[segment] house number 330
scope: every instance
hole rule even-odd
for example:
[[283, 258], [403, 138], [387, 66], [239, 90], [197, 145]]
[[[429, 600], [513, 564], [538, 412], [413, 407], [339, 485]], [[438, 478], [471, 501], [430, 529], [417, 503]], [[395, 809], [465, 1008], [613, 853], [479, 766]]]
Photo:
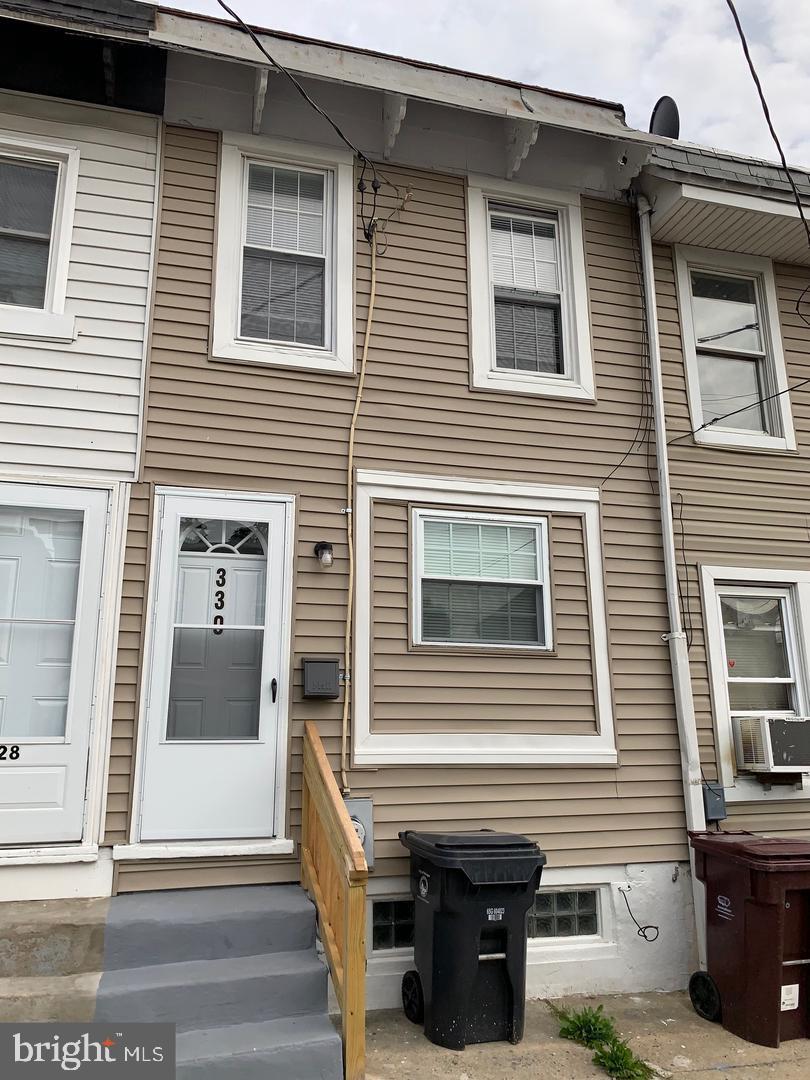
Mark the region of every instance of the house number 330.
[[[225, 588], [227, 581], [227, 573], [225, 567], [221, 567], [216, 569], [216, 579], [215, 577], [216, 590], [214, 594], [214, 608], [216, 612], [222, 612], [225, 607]], [[213, 622], [217, 628], [213, 630], [214, 635], [219, 635], [223, 632], [224, 616], [221, 614], [214, 614]]]

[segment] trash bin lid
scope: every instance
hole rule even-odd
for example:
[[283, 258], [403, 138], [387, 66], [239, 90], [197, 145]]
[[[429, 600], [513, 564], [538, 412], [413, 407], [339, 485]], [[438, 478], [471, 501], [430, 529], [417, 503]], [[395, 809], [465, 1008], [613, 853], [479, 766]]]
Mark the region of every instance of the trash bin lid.
[[756, 869], [773, 872], [789, 869], [810, 871], [810, 842], [794, 838], [765, 837], [745, 831], [721, 832], [690, 833], [690, 841], [693, 847], [708, 854], [744, 862]]
[[537, 868], [545, 865], [546, 857], [535, 842], [522, 835], [483, 830], [459, 833], [431, 833], [406, 830], [398, 834], [405, 847], [439, 867], [462, 870], [474, 884], [491, 883], [524, 883], [530, 880]]

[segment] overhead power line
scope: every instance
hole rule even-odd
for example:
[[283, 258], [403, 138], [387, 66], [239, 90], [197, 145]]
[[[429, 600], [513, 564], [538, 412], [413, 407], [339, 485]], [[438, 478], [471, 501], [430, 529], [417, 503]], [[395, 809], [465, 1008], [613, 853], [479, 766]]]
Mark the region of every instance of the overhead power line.
[[[761, 82], [752, 58], [746, 36], [733, 0], [725, 0], [734, 21], [748, 67], [755, 85], [765, 119], [773, 141], [777, 149], [783, 170], [790, 186], [800, 219], [810, 248], [810, 224], [797, 186], [789, 166], [780, 140], [775, 128]], [[779, 398], [810, 383], [810, 379], [805, 379], [774, 393], [759, 397], [747, 405], [714, 418], [698, 427], [668, 441], [667, 445], [672, 445], [722, 421], [760, 405]], [[806, 325], [810, 326], [810, 319], [803, 314], [802, 305], [810, 289], [809, 283], [800, 294], [797, 300], [795, 309], [798, 316]]]

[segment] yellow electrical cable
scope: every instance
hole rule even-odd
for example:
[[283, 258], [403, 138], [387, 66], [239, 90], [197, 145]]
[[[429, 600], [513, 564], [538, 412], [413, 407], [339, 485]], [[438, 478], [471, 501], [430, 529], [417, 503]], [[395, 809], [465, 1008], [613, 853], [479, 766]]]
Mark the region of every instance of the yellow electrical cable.
[[[344, 651], [344, 673], [351, 672], [351, 644], [355, 572], [354, 559], [353, 518], [353, 467], [356, 427], [362, 401], [376, 294], [376, 262], [377, 248], [374, 221], [369, 228], [369, 243], [371, 255], [369, 304], [362, 350], [358, 386], [349, 430], [347, 460], [346, 529], [347, 533], [348, 567], [347, 612], [345, 626]], [[349, 728], [351, 685], [351, 677], [344, 680], [344, 688], [341, 742], [341, 785], [343, 795], [350, 794], [347, 769], [348, 733]]]

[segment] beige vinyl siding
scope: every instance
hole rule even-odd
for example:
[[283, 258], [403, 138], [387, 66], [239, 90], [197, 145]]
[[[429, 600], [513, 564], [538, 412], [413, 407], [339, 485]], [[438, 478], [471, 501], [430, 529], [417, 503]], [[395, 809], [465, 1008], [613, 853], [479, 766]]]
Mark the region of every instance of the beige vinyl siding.
[[[703, 767], [709, 779], [717, 776], [713, 717], [699, 580], [699, 565], [731, 565], [749, 568], [806, 569], [810, 539], [808, 530], [810, 499], [810, 386], [790, 394], [798, 453], [786, 454], [737, 451], [697, 445], [688, 437], [669, 447], [680, 579], [691, 637], [690, 663]], [[656, 281], [669, 440], [690, 431], [684, 362], [671, 247], [655, 247]], [[810, 329], [796, 314], [796, 302], [810, 279], [807, 269], [777, 263], [774, 267], [783, 345], [789, 385], [810, 377]], [[773, 834], [810, 833], [810, 805], [795, 801], [779, 803], [775, 790], [764, 803], [729, 806], [729, 825]]]
[[[405, 210], [388, 224], [388, 248], [378, 261], [377, 303], [356, 457], [357, 467], [546, 484], [597, 486], [633, 441], [642, 401], [641, 308], [630, 212], [621, 205], [588, 200], [584, 208], [599, 405], [470, 391], [464, 182], [458, 178], [387, 166], [386, 173], [414, 192]], [[165, 139], [165, 165], [177, 194], [165, 207], [160, 230], [143, 479], [149, 483], [294, 493], [297, 500], [297, 543], [290, 774], [290, 831], [299, 839], [301, 738], [304, 719], [316, 719], [331, 760], [338, 766], [341, 702], [303, 701], [299, 688], [302, 655], [341, 655], [346, 600], [345, 488], [346, 440], [356, 379], [216, 362], [208, 357], [218, 139], [211, 133], [169, 127]], [[496, 828], [517, 830], [539, 838], [553, 867], [683, 859], [686, 854], [679, 753], [665, 633], [667, 624], [656, 498], [648, 481], [643, 455], [633, 454], [604, 491], [602, 512], [619, 767], [393, 767], [351, 771], [352, 792], [375, 798], [376, 876], [401, 875], [408, 865], [396, 834], [405, 827]], [[278, 864], [270, 859], [249, 864], [234, 860], [192, 864], [120, 865], [119, 889], [243, 879], [245, 872], [278, 880]], [[560, 605], [582, 603], [581, 563], [563, 550], [560, 556]], [[364, 332], [369, 279], [369, 251], [357, 231], [357, 337]], [[325, 538], [335, 546], [335, 565], [322, 571], [313, 556], [314, 543]], [[131, 533], [130, 563], [138, 568], [147, 561], [146, 532]], [[115, 811], [110, 837], [121, 837], [123, 822]], [[131, 695], [129, 667], [118, 694]], [[503, 673], [495, 683], [498, 693], [509, 681]], [[116, 766], [123, 777], [125, 742]], [[295, 864], [287, 861], [283, 872], [294, 878]], [[413, 724], [412, 715], [401, 710], [402, 723]]]
[[377, 500], [373, 507], [373, 731], [427, 733], [440, 731], [467, 732], [562, 733], [585, 735], [597, 733], [583, 521], [580, 516], [557, 514], [550, 517], [550, 545], [553, 568], [552, 597], [555, 656], [527, 653], [430, 647], [409, 648], [409, 506]]
[[76, 339], [69, 343], [48, 343], [34, 338], [0, 339], [0, 378], [3, 384], [3, 399], [0, 403], [0, 456], [8, 469], [48, 474], [69, 473], [126, 477], [134, 474], [141, 402], [140, 398], [157, 183], [158, 120], [141, 115], [0, 92], [0, 129], [28, 139], [56, 139], [79, 147], [79, 173], [69, 262], [65, 312], [75, 316]]

